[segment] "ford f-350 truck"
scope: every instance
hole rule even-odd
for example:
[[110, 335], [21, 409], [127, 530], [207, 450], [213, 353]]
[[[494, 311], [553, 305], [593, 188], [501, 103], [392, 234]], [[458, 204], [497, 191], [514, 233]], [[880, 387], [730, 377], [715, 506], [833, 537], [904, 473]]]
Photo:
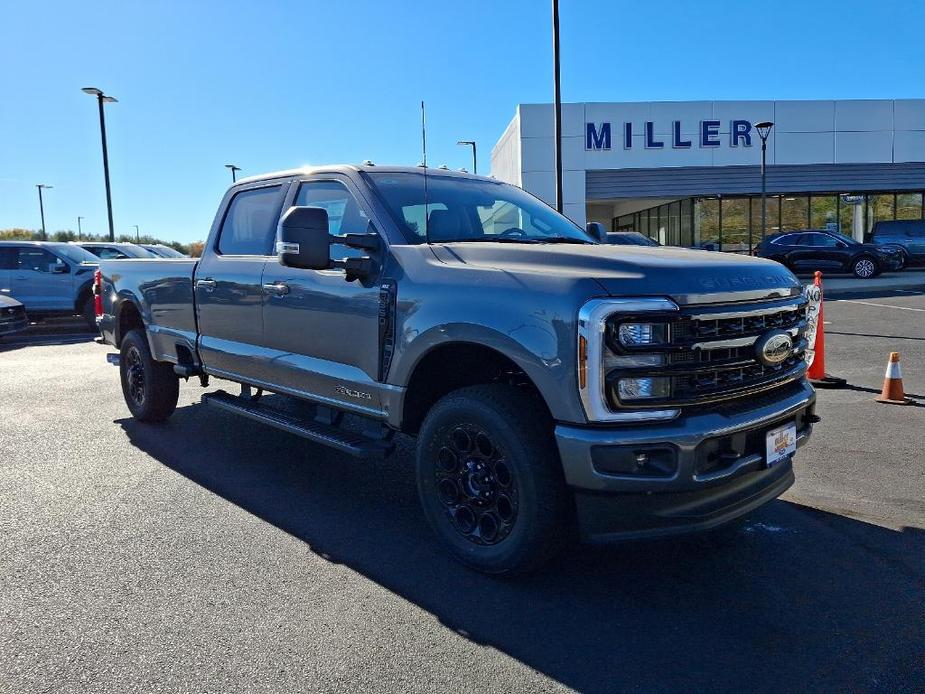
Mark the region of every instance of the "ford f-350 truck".
[[[225, 193], [199, 260], [102, 261], [96, 290], [99, 325], [105, 340], [118, 348], [124, 398], [134, 418], [150, 423], [167, 419], [177, 406], [179, 378], [224, 379], [241, 385], [240, 395], [210, 390], [202, 401], [360, 458], [388, 456], [395, 431], [417, 437], [415, 477], [425, 517], [455, 556], [478, 570], [498, 574], [534, 570], [573, 537], [592, 542], [652, 537], [719, 526], [781, 495], [793, 482], [792, 456], [813, 430], [815, 394], [805, 377], [806, 303], [796, 278], [779, 263], [755, 258], [682, 249], [606, 245], [522, 189], [492, 179], [435, 169], [369, 165], [292, 170], [239, 181]], [[292, 398], [303, 403], [291, 409], [268, 401]]]

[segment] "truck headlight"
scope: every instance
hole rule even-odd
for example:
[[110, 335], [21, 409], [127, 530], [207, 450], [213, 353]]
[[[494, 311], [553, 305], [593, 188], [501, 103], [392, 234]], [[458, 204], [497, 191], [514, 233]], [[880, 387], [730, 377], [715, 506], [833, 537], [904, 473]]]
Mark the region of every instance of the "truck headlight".
[[[666, 349], [670, 344], [671, 335], [670, 325], [678, 314], [679, 306], [665, 297], [626, 299], [594, 299], [585, 304], [579, 311], [577, 352], [579, 392], [588, 420], [602, 422], [662, 420], [678, 416], [678, 408], [660, 409], [657, 402], [671, 397], [671, 377], [658, 375], [658, 370], [668, 364]], [[635, 369], [642, 372], [637, 375], [630, 372]]]
[[667, 323], [624, 322], [618, 325], [617, 331], [619, 344], [628, 347], [651, 346], [662, 346], [669, 343], [669, 327]]
[[625, 402], [652, 399], [662, 399], [670, 396], [670, 379], [666, 377], [633, 377], [631, 378], [620, 378], [617, 382], [617, 395], [620, 401]]

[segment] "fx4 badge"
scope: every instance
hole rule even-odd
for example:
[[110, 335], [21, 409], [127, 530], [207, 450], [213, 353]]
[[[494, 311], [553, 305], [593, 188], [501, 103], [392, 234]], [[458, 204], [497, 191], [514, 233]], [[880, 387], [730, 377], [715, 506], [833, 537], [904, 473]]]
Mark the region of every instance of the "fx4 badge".
[[335, 392], [348, 397], [359, 399], [371, 400], [371, 394], [348, 388], [341, 385], [335, 386]]

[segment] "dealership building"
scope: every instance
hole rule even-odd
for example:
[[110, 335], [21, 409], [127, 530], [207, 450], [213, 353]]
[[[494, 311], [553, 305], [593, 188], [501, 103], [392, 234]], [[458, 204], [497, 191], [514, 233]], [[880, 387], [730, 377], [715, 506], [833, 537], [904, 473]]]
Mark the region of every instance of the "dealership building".
[[[774, 122], [766, 143], [767, 233], [788, 230], [829, 228], [861, 239], [877, 220], [922, 218], [925, 186], [925, 99], [890, 100], [736, 101], [573, 103], [562, 105], [563, 211], [576, 222], [600, 221], [610, 230], [636, 230], [665, 244], [744, 252], [761, 239], [761, 141], [754, 124], [766, 121]], [[522, 104], [492, 151], [492, 176], [518, 185], [553, 205], [555, 200], [554, 108], [549, 104]]]

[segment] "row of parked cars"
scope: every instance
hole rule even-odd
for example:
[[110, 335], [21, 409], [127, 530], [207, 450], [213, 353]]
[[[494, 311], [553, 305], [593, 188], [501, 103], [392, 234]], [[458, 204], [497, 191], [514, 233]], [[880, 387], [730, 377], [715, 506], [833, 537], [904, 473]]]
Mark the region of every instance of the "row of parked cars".
[[[754, 255], [775, 260], [795, 272], [825, 271], [850, 273], [861, 279], [873, 278], [885, 271], [897, 271], [913, 265], [925, 265], [925, 220], [888, 220], [876, 222], [863, 243], [834, 230], [826, 229], [781, 232], [766, 237], [755, 248]], [[637, 231], [608, 232], [607, 241], [612, 244], [627, 245], [659, 246], [658, 242]]]
[[29, 324], [28, 316], [39, 317], [62, 315], [80, 315], [95, 330], [95, 314], [92, 286], [99, 259], [140, 259], [185, 257], [174, 249], [160, 244], [142, 245], [129, 243], [83, 242], [0, 241], [0, 337], [26, 329]]

